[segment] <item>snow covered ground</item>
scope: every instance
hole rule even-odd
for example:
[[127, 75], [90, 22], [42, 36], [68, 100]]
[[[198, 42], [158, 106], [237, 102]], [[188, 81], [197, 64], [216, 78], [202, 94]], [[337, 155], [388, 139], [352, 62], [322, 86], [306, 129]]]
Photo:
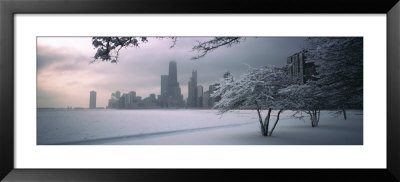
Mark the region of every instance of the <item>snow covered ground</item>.
[[[38, 109], [37, 130], [37, 145], [106, 145], [110, 144], [121, 145], [163, 145], [167, 144], [174, 145], [259, 145], [363, 145], [363, 111], [347, 111], [348, 119], [344, 121], [343, 116], [336, 117], [329, 111], [321, 111], [321, 119], [318, 127], [312, 129], [309, 119], [299, 120], [291, 117], [292, 112], [288, 111], [282, 113], [281, 118], [272, 136], [268, 137], [261, 136], [258, 119], [256, 111], [236, 111], [227, 113], [222, 116], [217, 114], [217, 110], [100, 110], [56, 110]], [[270, 119], [274, 122], [275, 116]]]

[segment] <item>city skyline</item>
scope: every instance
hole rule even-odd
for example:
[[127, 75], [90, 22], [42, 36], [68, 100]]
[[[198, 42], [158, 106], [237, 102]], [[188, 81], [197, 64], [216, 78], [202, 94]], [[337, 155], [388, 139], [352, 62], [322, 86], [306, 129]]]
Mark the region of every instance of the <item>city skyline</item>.
[[117, 90], [123, 93], [135, 90], [137, 95], [147, 97], [150, 93], [161, 94], [160, 81], [160, 76], [169, 74], [167, 68], [170, 60], [175, 60], [178, 65], [177, 78], [184, 100], [188, 98], [188, 85], [193, 69], [198, 72], [198, 85], [202, 85], [205, 91], [212, 84], [219, 80], [224, 72], [229, 71], [236, 77], [245, 72], [248, 66], [257, 67], [270, 64], [281, 67], [286, 64], [287, 56], [299, 51], [303, 46], [304, 37], [281, 38], [277, 37], [269, 38], [247, 38], [244, 42], [229, 48], [222, 48], [211, 53], [202, 59], [194, 61], [189, 59], [196, 53], [190, 51], [192, 45], [196, 45], [196, 40], [207, 38], [185, 37], [179, 38], [175, 48], [170, 49], [171, 41], [150, 38], [148, 43], [144, 44], [139, 48], [121, 49], [120, 60], [116, 65], [108, 62], [89, 63], [94, 54], [89, 37], [38, 37], [38, 51], [37, 68], [38, 72], [37, 81], [37, 104], [39, 108], [45, 107], [63, 108], [68, 106], [77, 107], [87, 107], [89, 98], [88, 91], [93, 90], [97, 91], [97, 107], [106, 107], [111, 93]]
[[[121, 92], [117, 90], [111, 94], [111, 97], [108, 101], [107, 109], [134, 109], [149, 108], [147, 109], [156, 108], [199, 108], [210, 109], [213, 105], [217, 98], [212, 97], [211, 95], [216, 88], [216, 85], [218, 85], [217, 81], [213, 84], [208, 86], [209, 90], [207, 90], [203, 93], [203, 85], [197, 85], [197, 71], [195, 70], [192, 71], [192, 77], [190, 77], [188, 85], [188, 97], [185, 102], [182, 94], [181, 93], [181, 89], [177, 80], [177, 65], [176, 61], [169, 61], [168, 75], [161, 75], [160, 84], [160, 91], [158, 95], [152, 93], [147, 97], [138, 96], [134, 90], [133, 90], [128, 93], [123, 93], [121, 97]], [[96, 108], [95, 103], [96, 101], [92, 99], [96, 92], [91, 90], [90, 95], [90, 108], [92, 109]], [[92, 106], [92, 102], [94, 102], [94, 107]]]

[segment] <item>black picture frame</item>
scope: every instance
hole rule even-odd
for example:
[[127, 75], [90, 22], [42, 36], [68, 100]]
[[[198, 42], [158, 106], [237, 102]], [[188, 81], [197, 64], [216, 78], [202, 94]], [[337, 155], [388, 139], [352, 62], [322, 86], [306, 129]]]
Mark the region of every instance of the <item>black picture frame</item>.
[[[0, 179], [7, 181], [222, 181], [230, 180], [253, 181], [258, 180], [283, 181], [400, 181], [400, 128], [399, 124], [400, 114], [399, 110], [400, 64], [400, 43], [399, 30], [400, 4], [395, 0], [382, 1], [342, 0], [304, 0], [300, 1], [286, 0], [270, 0], [266, 1], [256, 0], [241, 1], [237, 0], [225, 0], [215, 1], [209, 0], [195, 1], [173, 0], [165, 1], [157, 0], [48, 0], [0, 0], [0, 120]], [[76, 14], [99, 13], [228, 13], [379, 13], [387, 15], [387, 169], [382, 169], [14, 169], [14, 45], [14, 14], [25, 14], [29, 13], [67, 13]], [[384, 116], [380, 122], [384, 122]]]

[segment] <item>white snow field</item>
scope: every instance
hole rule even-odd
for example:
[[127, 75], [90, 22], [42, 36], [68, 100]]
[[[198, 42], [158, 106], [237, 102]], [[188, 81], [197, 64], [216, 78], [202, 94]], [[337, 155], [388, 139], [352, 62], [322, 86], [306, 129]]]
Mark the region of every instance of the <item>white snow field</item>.
[[[272, 136], [265, 137], [260, 134], [260, 127], [256, 111], [243, 110], [231, 112], [218, 116], [216, 110], [190, 110], [186, 109], [178, 110], [72, 110], [38, 109], [37, 122], [37, 145], [107, 145], [111, 144], [118, 145], [363, 145], [363, 114], [362, 110], [347, 111], [348, 119], [344, 120], [342, 115], [336, 116], [330, 111], [321, 111], [321, 117], [318, 127], [312, 128], [308, 117], [302, 120], [291, 117], [292, 111], [282, 112], [281, 118], [274, 131]], [[275, 121], [275, 114], [271, 118], [270, 129]], [[262, 113], [264, 118], [266, 113]]]

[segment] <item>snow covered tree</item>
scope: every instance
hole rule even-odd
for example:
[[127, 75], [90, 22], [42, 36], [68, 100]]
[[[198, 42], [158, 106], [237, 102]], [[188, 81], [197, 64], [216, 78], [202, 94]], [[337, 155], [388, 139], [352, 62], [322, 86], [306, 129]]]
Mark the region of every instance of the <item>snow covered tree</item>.
[[363, 37], [319, 37], [315, 38], [308, 38], [306, 41], [307, 43], [305, 56], [307, 61], [316, 63], [317, 79], [307, 83], [310, 85], [319, 88], [313, 90], [321, 93], [313, 93], [321, 96], [317, 99], [324, 100], [320, 102], [320, 108], [327, 109], [337, 109], [343, 112], [344, 117], [346, 120], [346, 109], [362, 108], [363, 100]]
[[[118, 62], [118, 58], [119, 52], [122, 48], [135, 47], [139, 47], [141, 43], [145, 43], [149, 41], [147, 37], [92, 37], [92, 46], [96, 49], [96, 53], [92, 62], [99, 60], [104, 61], [111, 61], [112, 64]], [[214, 38], [202, 42], [198, 40], [197, 44], [192, 47], [192, 51], [198, 52], [198, 55], [192, 57], [191, 59], [194, 60], [199, 59], [203, 57], [207, 54], [221, 47], [229, 47], [235, 44], [239, 43], [246, 38], [240, 37], [214, 37]], [[178, 39], [177, 37], [165, 37], [172, 40], [172, 44], [170, 48], [174, 47]], [[157, 37], [160, 38], [165, 38], [163, 37]]]
[[93, 37], [92, 40], [92, 44], [96, 50], [96, 54], [94, 56], [94, 60], [91, 62], [95, 62], [96, 60], [107, 61], [111, 61], [111, 63], [116, 63], [118, 60], [119, 51], [123, 48], [132, 47], [139, 47], [140, 43], [144, 43], [148, 41], [146, 37]]
[[307, 84], [294, 84], [287, 87], [279, 90], [279, 94], [284, 98], [281, 102], [283, 102], [286, 108], [291, 110], [296, 111], [293, 115], [294, 117], [304, 119], [303, 112], [307, 114], [310, 118], [312, 127], [317, 127], [319, 123], [321, 106], [324, 104], [323, 96], [323, 92], [321, 92], [320, 87], [316, 87], [312, 82]]
[[[249, 68], [248, 72], [244, 74], [238, 79], [234, 81], [231, 79], [224, 79], [218, 88], [212, 95], [213, 97], [218, 96], [221, 98], [216, 104], [214, 108], [218, 109], [221, 114], [232, 110], [251, 109], [257, 110], [262, 136], [271, 136], [279, 120], [279, 116], [286, 108], [286, 104], [283, 100], [283, 95], [280, 95], [278, 91], [293, 83], [292, 78], [287, 76], [287, 75], [282, 69], [278, 68], [265, 66], [260, 68]], [[272, 109], [277, 110], [277, 116], [273, 127], [269, 132], [269, 126]], [[261, 110], [269, 110], [264, 120], [261, 114]]]

